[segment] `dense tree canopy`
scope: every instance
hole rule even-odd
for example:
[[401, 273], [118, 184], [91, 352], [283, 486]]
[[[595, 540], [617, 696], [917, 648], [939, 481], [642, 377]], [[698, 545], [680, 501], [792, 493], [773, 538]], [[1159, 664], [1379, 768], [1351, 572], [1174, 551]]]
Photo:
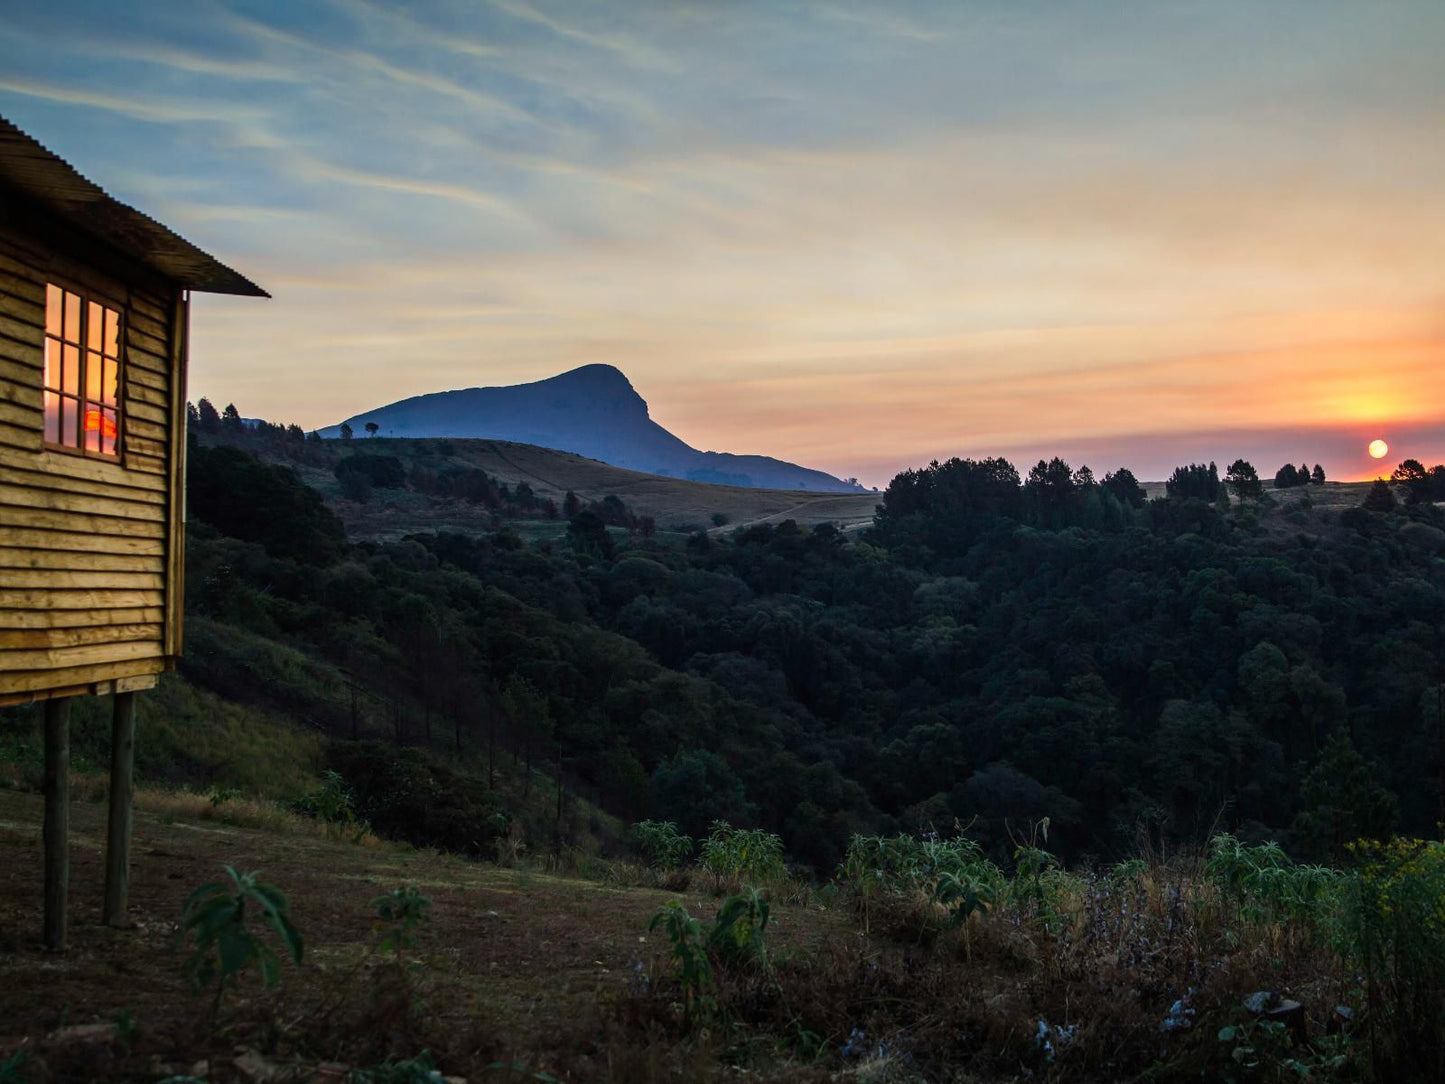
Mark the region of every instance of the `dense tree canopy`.
[[[1344, 834], [1385, 824], [1425, 834], [1440, 814], [1436, 715], [1422, 707], [1438, 682], [1445, 608], [1445, 516], [1429, 502], [1344, 515], [1298, 509], [1284, 531], [1220, 502], [1220, 477], [1212, 466], [1176, 470], [1167, 499], [1141, 502], [1125, 470], [1096, 481], [1059, 460], [1039, 462], [1023, 479], [1006, 460], [951, 460], [899, 475], [883, 494], [874, 529], [859, 538], [784, 521], [678, 541], [609, 532], [606, 501], [574, 512], [566, 541], [523, 544], [516, 535], [425, 534], [394, 542], [346, 545], [325, 507], [288, 471], [221, 447], [199, 452], [192, 467], [191, 640], [186, 672], [228, 695], [262, 699], [326, 729], [448, 749], [461, 761], [513, 754], [625, 817], [665, 816], [692, 827], [716, 815], [782, 832], [794, 857], [826, 869], [852, 833], [966, 823], [1000, 854], [1017, 826], [1046, 815], [1064, 852], [1124, 853], [1142, 828], [1174, 839], [1199, 839], [1213, 827], [1289, 839], [1304, 853], [1323, 853]], [[366, 688], [357, 725], [344, 682], [327, 674], [349, 674]]]

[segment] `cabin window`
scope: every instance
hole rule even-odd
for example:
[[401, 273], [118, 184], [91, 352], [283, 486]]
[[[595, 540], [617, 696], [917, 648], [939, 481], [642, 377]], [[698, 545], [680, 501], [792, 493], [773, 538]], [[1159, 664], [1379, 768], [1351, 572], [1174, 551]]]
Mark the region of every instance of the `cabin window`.
[[48, 284], [46, 294], [46, 329], [44, 345], [44, 426], [46, 443], [66, 449], [106, 457], [118, 457], [120, 438], [118, 395], [120, 368], [120, 311], [53, 284]]

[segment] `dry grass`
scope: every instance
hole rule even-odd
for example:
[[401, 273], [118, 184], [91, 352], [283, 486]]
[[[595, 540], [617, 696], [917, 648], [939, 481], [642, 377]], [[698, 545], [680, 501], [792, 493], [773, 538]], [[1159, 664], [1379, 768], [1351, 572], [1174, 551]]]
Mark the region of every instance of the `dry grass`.
[[[1129, 882], [1071, 881], [1055, 899], [1057, 920], [1010, 903], [957, 928], [915, 899], [875, 909], [873, 932], [864, 936], [846, 897], [828, 907], [779, 888], [773, 895], [767, 962], [717, 963], [716, 1007], [702, 1022], [686, 1023], [669, 942], [647, 922], [668, 899], [681, 898], [691, 913], [708, 921], [720, 906], [703, 884], [669, 880], [633, 864], [616, 861], [595, 881], [524, 868], [505, 869], [400, 847], [357, 847], [319, 835], [319, 827], [261, 803], [189, 793], [144, 792], [136, 822], [132, 931], [119, 933], [96, 924], [105, 807], [77, 802], [73, 814], [73, 948], [59, 960], [38, 951], [39, 798], [0, 792], [0, 981], [0, 1059], [19, 1048], [37, 1053], [40, 1079], [154, 1078], [208, 1059], [210, 1081], [244, 1080], [235, 1060], [242, 1046], [307, 1075], [323, 1060], [357, 1067], [430, 1049], [445, 1072], [488, 1081], [493, 1062], [519, 1063], [566, 1081], [758, 1080], [763, 1081], [1078, 1081], [1219, 1079], [1227, 1053], [1215, 1037], [1221, 1025], [1240, 1021], [1240, 998], [1256, 989], [1284, 990], [1305, 1003], [1317, 1034], [1338, 995], [1328, 957], [1306, 940], [1281, 941], [1276, 928], [1242, 922], [1186, 864], [1158, 867]], [[228, 995], [219, 1031], [198, 1027], [201, 1003], [182, 984], [169, 938], [188, 891], [214, 878], [221, 863], [258, 870], [287, 893], [307, 944], [307, 961], [269, 994], [250, 982]], [[400, 960], [375, 953], [371, 899], [407, 883], [433, 900], [432, 920]], [[141, 1038], [80, 1049], [45, 1039], [63, 1025], [113, 1022], [125, 1010], [141, 1026]], [[1178, 998], [1189, 998], [1192, 1028], [1167, 1034], [1161, 1024]], [[1052, 1030], [1052, 1053], [1038, 1039], [1041, 1020]], [[587, 864], [564, 854], [554, 869]]]

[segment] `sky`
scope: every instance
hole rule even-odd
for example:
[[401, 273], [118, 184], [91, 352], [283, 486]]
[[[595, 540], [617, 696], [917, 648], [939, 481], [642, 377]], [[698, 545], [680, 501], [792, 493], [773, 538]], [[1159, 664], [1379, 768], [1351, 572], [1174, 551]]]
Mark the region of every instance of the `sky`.
[[1364, 445], [1381, 436], [1399, 458], [1445, 461], [1445, 3], [1199, 0], [908, 3], [522, 0], [112, 3], [7, 0], [0, 28], [0, 112], [99, 183], [269, 289], [272, 300], [197, 295], [193, 311], [191, 391], [250, 415], [315, 427], [425, 391], [526, 382], [599, 361], [624, 370], [659, 422], [701, 449], [772, 455], [882, 486], [899, 470], [951, 456], [1005, 455], [1024, 468], [1044, 455], [1157, 480], [1180, 462], [1249, 458], [1268, 477], [1283, 462], [1321, 463], [1333, 478], [1374, 477]]

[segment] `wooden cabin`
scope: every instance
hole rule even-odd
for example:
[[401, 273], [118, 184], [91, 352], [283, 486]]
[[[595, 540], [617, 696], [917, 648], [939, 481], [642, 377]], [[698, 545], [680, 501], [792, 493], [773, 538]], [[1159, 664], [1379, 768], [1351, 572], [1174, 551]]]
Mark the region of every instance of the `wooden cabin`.
[[124, 917], [135, 696], [173, 667], [182, 647], [188, 304], [190, 290], [267, 297], [260, 288], [144, 214], [117, 201], [31, 137], [0, 116], [0, 706], [44, 700], [46, 739], [46, 942], [57, 950], [65, 944], [69, 697], [110, 694], [115, 716], [105, 918], [116, 923]]

